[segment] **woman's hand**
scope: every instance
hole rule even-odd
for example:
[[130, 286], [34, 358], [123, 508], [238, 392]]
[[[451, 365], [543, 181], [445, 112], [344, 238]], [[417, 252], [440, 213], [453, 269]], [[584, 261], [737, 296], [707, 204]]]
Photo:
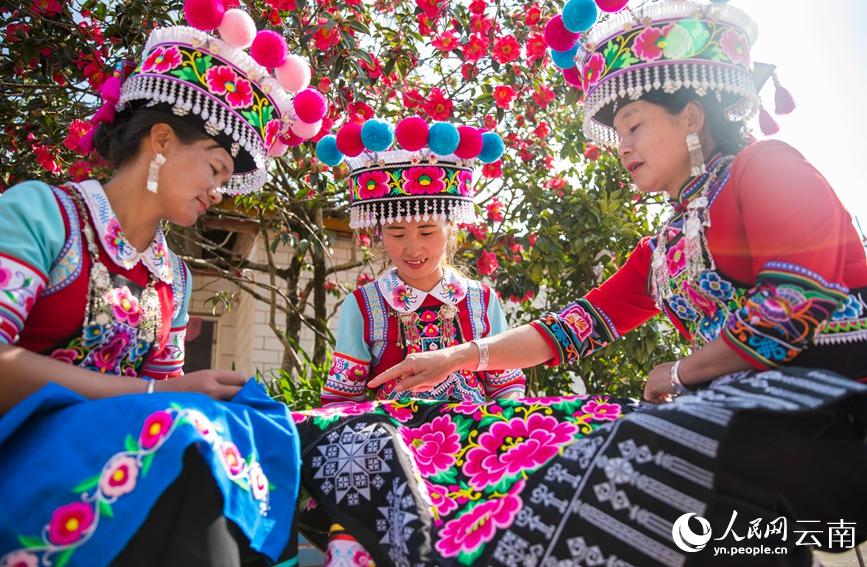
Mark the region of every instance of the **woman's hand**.
[[209, 369], [197, 371], [167, 380], [157, 381], [154, 387], [154, 392], [193, 392], [202, 393], [216, 400], [228, 400], [234, 397], [247, 380], [247, 376], [239, 372], [226, 370]]
[[670, 401], [674, 393], [671, 383], [671, 369], [674, 363], [662, 363], [653, 368], [646, 379], [643, 396], [646, 401], [653, 403], [661, 403]]
[[444, 380], [453, 372], [460, 369], [464, 366], [462, 362], [466, 355], [475, 351], [478, 358], [477, 347], [469, 342], [459, 346], [433, 351], [409, 354], [403, 361], [377, 376], [366, 385], [372, 389], [391, 381], [396, 381], [395, 388], [397, 392], [407, 391], [420, 392], [430, 390]]

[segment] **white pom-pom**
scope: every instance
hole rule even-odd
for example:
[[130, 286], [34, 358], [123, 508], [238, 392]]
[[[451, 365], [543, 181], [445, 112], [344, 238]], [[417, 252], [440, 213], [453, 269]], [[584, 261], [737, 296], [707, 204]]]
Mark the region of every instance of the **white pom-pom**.
[[311, 70], [306, 60], [298, 55], [289, 55], [283, 65], [276, 68], [275, 73], [278, 82], [284, 89], [292, 93], [296, 93], [305, 89], [309, 86], [311, 79]]
[[297, 121], [292, 125], [292, 131], [301, 138], [310, 139], [318, 133], [322, 125], [322, 121], [320, 120], [314, 123], [308, 123]]
[[241, 49], [246, 49], [251, 45], [257, 33], [257, 29], [254, 21], [248, 13], [239, 9], [231, 9], [226, 11], [223, 19], [218, 29], [221, 37], [224, 41], [233, 47]]

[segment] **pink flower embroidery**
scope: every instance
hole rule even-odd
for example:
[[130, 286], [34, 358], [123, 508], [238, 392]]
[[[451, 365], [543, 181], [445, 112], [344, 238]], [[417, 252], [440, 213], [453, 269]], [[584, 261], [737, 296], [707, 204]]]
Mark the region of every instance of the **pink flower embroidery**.
[[469, 171], [461, 170], [457, 174], [458, 186], [459, 194], [463, 196], [470, 196], [472, 192], [472, 178], [473, 174]]
[[404, 181], [404, 188], [410, 195], [433, 194], [437, 194], [443, 191], [445, 187], [444, 176], [445, 174], [443, 168], [429, 166], [405, 168], [402, 174]]
[[225, 441], [222, 445], [220, 452], [221, 459], [224, 466], [230, 475], [233, 476], [237, 475], [243, 470], [245, 462], [236, 445], [230, 441]]
[[135, 459], [126, 455], [121, 455], [111, 461], [104, 471], [100, 479], [99, 486], [102, 493], [109, 498], [114, 498], [130, 492], [135, 488], [138, 472], [138, 465]]
[[188, 410], [187, 413], [186, 418], [193, 426], [200, 435], [207, 441], [212, 442], [216, 440], [217, 434], [214, 426], [210, 419], [200, 412], [196, 410]]
[[114, 256], [122, 254], [126, 241], [120, 226], [119, 222], [116, 218], [112, 218], [107, 225], [105, 234], [103, 240], [106, 245], [107, 250]]
[[74, 363], [78, 356], [77, 350], [69, 349], [57, 349], [50, 354], [51, 358], [64, 362], [69, 363]]
[[367, 551], [363, 549], [358, 549], [354, 554], [352, 560], [352, 565], [359, 567], [371, 567], [375, 565], [371, 556]]
[[11, 280], [13, 275], [12, 271], [0, 265], [0, 288], [7, 286]]
[[619, 404], [602, 402], [601, 400], [591, 400], [583, 405], [580, 411], [586, 413], [592, 414], [595, 420], [605, 420], [616, 421], [619, 417], [621, 412], [621, 408]]
[[142, 314], [137, 300], [126, 286], [112, 289], [109, 295], [109, 300], [112, 307], [112, 312], [115, 319], [120, 322], [128, 323], [130, 326], [137, 327], [141, 319]]
[[208, 88], [213, 94], [225, 95], [226, 100], [232, 108], [245, 108], [249, 106], [253, 103], [253, 89], [248, 81], [239, 77], [233, 69], [227, 66], [218, 66], [210, 69], [205, 73], [205, 77]]
[[266, 500], [269, 494], [269, 481], [267, 477], [264, 473], [259, 463], [252, 463], [248, 475], [248, 476], [252, 494], [255, 499], [261, 501]]
[[387, 402], [382, 405], [383, 408], [388, 415], [399, 422], [404, 423], [410, 420], [413, 416], [412, 409], [397, 402]]
[[412, 288], [404, 285], [398, 285], [392, 292], [392, 299], [395, 304], [407, 310], [414, 300], [415, 296]]
[[553, 417], [535, 413], [525, 420], [517, 417], [507, 422], [498, 422], [492, 425], [490, 429], [479, 437], [477, 446], [467, 453], [463, 471], [469, 478], [469, 484], [478, 490], [497, 483], [505, 477], [539, 467], [556, 455], [560, 448], [570, 441], [577, 430], [575, 425], [565, 422], [559, 422]]
[[455, 454], [460, 448], [460, 438], [454, 423], [448, 415], [438, 417], [416, 429], [408, 429], [401, 432], [404, 441], [410, 448], [415, 458], [422, 475], [430, 476], [447, 469], [455, 463]]
[[667, 26], [664, 28], [646, 27], [635, 39], [633, 46], [633, 50], [634, 54], [644, 61], [655, 61], [661, 57], [665, 46], [665, 36], [668, 30], [672, 26]]
[[293, 421], [295, 424], [299, 424], [309, 419], [309, 416], [306, 415], [296, 411], [291, 412], [291, 413]]
[[95, 515], [91, 505], [83, 502], [75, 502], [59, 507], [53, 512], [49, 526], [48, 540], [52, 543], [59, 546], [69, 545], [81, 539], [93, 523]]
[[567, 401], [573, 401], [578, 399], [582, 399], [586, 396], [574, 395], [570, 396], [556, 396], [534, 397], [521, 398], [524, 403], [528, 403], [539, 404], [549, 406], [555, 403]]
[[428, 324], [423, 329], [422, 333], [425, 337], [432, 338], [439, 336], [439, 331], [438, 327], [434, 324]]
[[443, 486], [431, 483], [425, 479], [426, 486], [435, 510], [439, 517], [444, 517], [453, 511], [457, 509], [458, 505], [456, 501], [449, 496], [449, 490]]
[[445, 296], [449, 298], [454, 301], [458, 301], [462, 300], [466, 293], [463, 287], [459, 283], [455, 282], [451, 282], [447, 283], [443, 283], [441, 288]]
[[180, 51], [176, 46], [166, 48], [162, 47], [157, 47], [144, 61], [141, 68], [142, 72], [148, 72], [165, 73], [175, 68], [182, 63]]
[[605, 69], [605, 60], [601, 53], [594, 52], [584, 66], [583, 74], [584, 80], [584, 89], [586, 92], [589, 88], [597, 83], [601, 77]]
[[739, 32], [733, 29], [730, 29], [725, 32], [720, 40], [720, 44], [724, 53], [733, 63], [742, 65], [746, 67], [750, 67], [750, 62], [749, 45], [745, 37]]
[[688, 300], [706, 315], [713, 315], [718, 309], [716, 303], [701, 292], [693, 287], [689, 282], [684, 281], [682, 287], [686, 294]]
[[368, 367], [361, 365], [354, 365], [349, 369], [347, 373], [347, 377], [350, 382], [365, 382], [368, 374]]
[[473, 508], [459, 517], [448, 521], [439, 533], [440, 538], [436, 544], [436, 548], [446, 557], [454, 557], [463, 552], [469, 552], [490, 541], [498, 530], [510, 526], [524, 504], [518, 495], [523, 489], [525, 483], [522, 479], [507, 495], [499, 499], [486, 501]]
[[39, 561], [37, 556], [24, 550], [19, 550], [14, 552], [13, 552], [6, 556], [3, 565], [5, 567], [38, 567]]
[[163, 439], [167, 436], [171, 429], [174, 419], [173, 415], [166, 411], [161, 410], [151, 414], [146, 418], [139, 437], [139, 441], [142, 448], [146, 450], [152, 449]]
[[278, 119], [272, 119], [266, 124], [265, 131], [265, 148], [271, 148], [271, 147], [277, 139], [280, 133], [281, 127], [281, 121]]
[[580, 341], [584, 341], [592, 333], [594, 325], [592, 316], [578, 303], [573, 303], [560, 313], [560, 315], [570, 327]]
[[686, 239], [682, 237], [677, 243], [668, 250], [666, 255], [668, 271], [671, 276], [676, 276], [682, 272], [686, 267], [685, 245]]
[[115, 374], [119, 364], [120, 360], [130, 345], [130, 337], [123, 333], [117, 333], [107, 342], [94, 352], [92, 357], [93, 363], [97, 370], [104, 373]]
[[424, 311], [420, 316], [420, 320], [425, 323], [431, 323], [437, 320], [437, 316], [436, 312], [432, 311]]
[[372, 171], [362, 173], [357, 177], [358, 194], [361, 199], [371, 199], [384, 197], [389, 193], [388, 180], [388, 175], [382, 171]]

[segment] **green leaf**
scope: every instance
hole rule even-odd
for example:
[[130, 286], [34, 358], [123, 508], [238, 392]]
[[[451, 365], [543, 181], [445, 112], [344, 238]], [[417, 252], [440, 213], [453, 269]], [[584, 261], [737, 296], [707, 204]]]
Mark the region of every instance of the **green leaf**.
[[452, 419], [456, 426], [457, 432], [461, 439], [466, 439], [473, 426], [473, 420], [463, 417], [459, 415], [454, 415]]
[[110, 504], [105, 501], [100, 499], [98, 502], [98, 509], [100, 514], [105, 517], [109, 518], [113, 518], [113, 511]]
[[98, 485], [100, 478], [101, 474], [98, 474], [78, 483], [75, 487], [72, 488], [72, 492], [77, 494], [83, 492], [90, 490]]
[[244, 117], [250, 124], [252, 126], [259, 129], [262, 125], [260, 118], [259, 113], [256, 112], [243, 110], [241, 113]]
[[133, 438], [131, 434], [128, 434], [125, 439], [124, 447], [126, 451], [135, 453], [139, 451], [140, 449], [138, 442], [135, 438]]
[[470, 552], [462, 551], [458, 556], [458, 562], [463, 565], [474, 565], [475, 562], [485, 549], [485, 544], [481, 544]]
[[692, 42], [692, 53], [698, 53], [703, 49], [710, 39], [710, 33], [704, 22], [694, 19], [689, 19], [685, 20], [680, 20], [679, 25], [686, 30], [690, 35]]
[[70, 560], [72, 555], [76, 549], [74, 547], [65, 550], [59, 553], [56, 557], [54, 563], [54, 567], [65, 567]]
[[18, 535], [18, 540], [22, 547], [29, 549], [46, 547], [46, 543], [39, 537]]
[[188, 81], [194, 83], [198, 82], [198, 78], [195, 72], [192, 68], [188, 66], [184, 66], [184, 67], [170, 71], [169, 75], [173, 75], [183, 80]]
[[200, 74], [204, 74], [211, 66], [212, 61], [213, 57], [210, 55], [203, 56], [205, 57], [196, 58], [195, 63], [196, 68]]
[[143, 478], [146, 476], [151, 466], [155, 456], [154, 452], [146, 454], [142, 460], [141, 474]]
[[454, 466], [444, 471], [441, 471], [435, 475], [431, 476], [428, 480], [435, 483], [444, 485], [448, 485], [455, 484], [457, 477], [457, 467]]

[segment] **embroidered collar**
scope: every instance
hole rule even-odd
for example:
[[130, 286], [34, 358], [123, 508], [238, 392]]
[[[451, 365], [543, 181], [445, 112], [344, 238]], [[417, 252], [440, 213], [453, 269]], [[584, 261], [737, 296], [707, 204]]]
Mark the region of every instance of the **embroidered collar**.
[[83, 196], [102, 246], [115, 264], [124, 269], [131, 269], [141, 262], [154, 277], [168, 284], [172, 284], [173, 278], [172, 263], [163, 231], [158, 226], [154, 239], [144, 252], [138, 252], [126, 238], [101, 184], [93, 179], [71, 185]]
[[723, 158], [730, 157], [720, 153], [715, 153], [708, 161], [706, 165], [706, 172], [698, 176], [692, 177], [685, 182], [678, 192], [677, 197], [669, 200], [676, 212], [683, 212], [692, 200], [702, 193], [702, 189], [706, 183], [712, 176], [712, 172], [723, 163], [727, 161]]
[[399, 276], [396, 269], [392, 268], [376, 280], [376, 285], [388, 304], [395, 310], [402, 313], [408, 313], [416, 311], [422, 304], [429, 294], [445, 304], [455, 305], [463, 300], [467, 293], [467, 282], [465, 278], [453, 270], [446, 268], [444, 276], [434, 287], [431, 291], [427, 292], [419, 290], [403, 282]]

